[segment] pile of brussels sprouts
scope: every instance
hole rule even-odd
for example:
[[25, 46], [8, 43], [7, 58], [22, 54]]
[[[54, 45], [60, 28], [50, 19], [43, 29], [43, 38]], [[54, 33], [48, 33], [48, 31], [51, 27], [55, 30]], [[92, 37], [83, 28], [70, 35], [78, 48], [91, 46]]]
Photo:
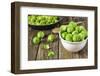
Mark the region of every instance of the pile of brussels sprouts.
[[77, 25], [77, 23], [73, 21], [70, 21], [68, 25], [61, 25], [60, 30], [60, 34], [63, 39], [67, 41], [74, 42], [78, 42], [82, 41], [86, 39], [88, 35], [88, 33], [84, 26], [82, 25]]
[[39, 26], [43, 26], [53, 24], [57, 22], [58, 22], [59, 18], [60, 17], [54, 16], [50, 16], [38, 15], [31, 15], [29, 16], [28, 17], [28, 24], [33, 25], [37, 26], [35, 25]]

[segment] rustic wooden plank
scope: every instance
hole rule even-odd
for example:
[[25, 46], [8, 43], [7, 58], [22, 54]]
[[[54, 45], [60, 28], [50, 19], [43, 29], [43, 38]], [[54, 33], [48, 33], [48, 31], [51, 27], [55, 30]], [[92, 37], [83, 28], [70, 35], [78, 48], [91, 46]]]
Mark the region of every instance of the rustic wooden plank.
[[88, 56], [88, 42], [85, 47], [84, 46], [83, 51], [82, 49], [79, 53], [80, 58], [87, 58]]
[[42, 48], [44, 44], [42, 41], [39, 46], [39, 48], [36, 60], [47, 60], [48, 58], [47, 53], [49, 51]]
[[80, 52], [73, 52], [72, 54], [72, 58], [75, 59], [79, 59], [80, 58], [79, 53]]
[[32, 40], [33, 36], [35, 36], [37, 32], [38, 31], [32, 30], [29, 26], [28, 35], [28, 60], [35, 60], [36, 59], [36, 55], [38, 50], [38, 46], [40, 45], [34, 45], [32, 44]]
[[49, 60], [54, 59], [58, 59], [59, 57], [59, 50], [58, 45], [59, 47], [59, 41], [58, 34], [55, 34], [56, 38], [56, 40], [54, 42], [50, 43], [50, 47], [51, 49], [50, 50], [54, 51], [55, 55], [51, 57], [48, 57]]
[[72, 53], [67, 51], [63, 46], [60, 40], [59, 42], [59, 59], [72, 59]]

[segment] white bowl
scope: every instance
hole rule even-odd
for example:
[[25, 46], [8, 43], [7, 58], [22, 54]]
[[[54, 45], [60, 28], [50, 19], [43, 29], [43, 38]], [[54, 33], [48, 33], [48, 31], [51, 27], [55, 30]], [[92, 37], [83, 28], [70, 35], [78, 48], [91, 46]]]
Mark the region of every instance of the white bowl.
[[72, 42], [64, 40], [61, 36], [59, 32], [60, 39], [63, 46], [67, 51], [72, 52], [77, 52], [82, 50], [85, 46], [87, 42], [87, 37], [85, 40], [78, 42]]

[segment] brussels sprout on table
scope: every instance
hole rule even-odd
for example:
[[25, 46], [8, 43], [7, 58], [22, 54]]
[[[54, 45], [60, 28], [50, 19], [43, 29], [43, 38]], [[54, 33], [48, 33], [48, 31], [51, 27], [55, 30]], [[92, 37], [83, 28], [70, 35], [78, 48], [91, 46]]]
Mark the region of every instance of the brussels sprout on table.
[[33, 44], [39, 44], [41, 40], [39, 39], [41, 38], [35, 37], [32, 39]]
[[38, 39], [39, 38], [43, 38], [45, 35], [46, 34], [42, 31], [39, 31], [37, 34]]
[[55, 52], [51, 50], [49, 50], [48, 53], [48, 57], [53, 57], [55, 54]]
[[47, 42], [53, 42], [55, 39], [55, 35], [54, 34], [50, 34], [49, 36], [48, 34]]

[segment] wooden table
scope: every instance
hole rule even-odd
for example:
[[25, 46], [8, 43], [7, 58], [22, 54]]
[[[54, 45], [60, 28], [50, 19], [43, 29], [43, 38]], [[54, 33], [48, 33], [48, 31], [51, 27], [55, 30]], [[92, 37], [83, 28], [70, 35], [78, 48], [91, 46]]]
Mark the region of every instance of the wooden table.
[[39, 30], [34, 30], [29, 27], [28, 30], [28, 60], [46, 60], [61, 59], [78, 59], [87, 58], [88, 56], [88, 47], [87, 49], [88, 45], [86, 43], [86, 45], [82, 51], [75, 53], [69, 52], [65, 49], [64, 48], [62, 45], [61, 40], [60, 42], [59, 36], [60, 35], [56, 34], [55, 33], [56, 39], [53, 43], [49, 43], [51, 50], [53, 50], [55, 53], [55, 55], [51, 57], [49, 57], [47, 56], [48, 52], [49, 51], [42, 48], [43, 44], [44, 44], [48, 41], [46, 41], [47, 37], [47, 35], [51, 33], [51, 30], [44, 30], [44, 31], [46, 35], [46, 37], [42, 40], [40, 44], [36, 45], [32, 44], [32, 39], [36, 34], [38, 31]]

